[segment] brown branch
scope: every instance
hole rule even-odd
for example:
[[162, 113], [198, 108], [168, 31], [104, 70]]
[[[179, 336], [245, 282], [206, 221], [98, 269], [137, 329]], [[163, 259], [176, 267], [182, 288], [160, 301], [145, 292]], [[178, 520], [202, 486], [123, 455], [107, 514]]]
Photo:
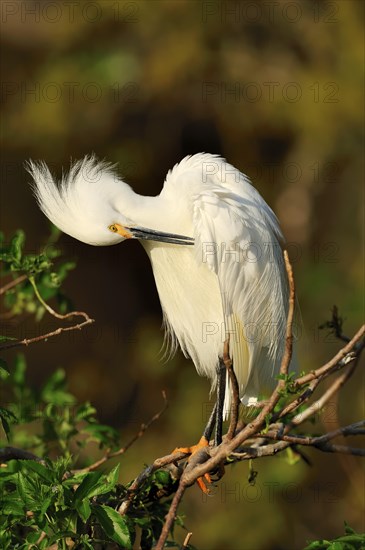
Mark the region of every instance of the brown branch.
[[12, 341], [4, 344], [0, 346], [0, 351], [3, 350], [23, 346], [27, 346], [34, 343], [45, 340], [52, 337], [57, 336], [64, 332], [76, 330], [81, 330], [85, 326], [91, 324], [95, 322], [95, 320], [90, 318], [86, 313], [82, 312], [73, 312], [68, 315], [77, 315], [82, 316], [86, 319], [83, 322], [69, 327], [60, 327], [57, 329], [48, 333], [33, 338], [20, 340], [21, 341]]
[[[0, 346], [0, 351], [3, 350], [21, 346], [27, 346], [30, 344], [44, 340], [46, 340], [51, 337], [57, 336], [64, 332], [80, 329], [85, 326], [94, 322], [94, 320], [89, 317], [87, 313], [80, 311], [73, 311], [65, 314], [61, 314], [57, 312], [45, 302], [40, 294], [35, 282], [34, 277], [29, 277], [29, 281], [33, 287], [36, 296], [44, 308], [54, 317], [58, 319], [63, 320], [73, 317], [82, 317], [86, 320], [70, 327], [62, 327], [43, 335], [29, 339], [25, 339], [18, 341], [9, 342]], [[27, 278], [25, 275], [21, 277]]]
[[338, 453], [342, 454], [346, 454], [354, 456], [365, 456], [365, 449], [336, 444], [325, 443], [321, 445], [314, 445], [314, 448], [324, 452]]
[[338, 312], [338, 308], [335, 304], [332, 309], [332, 319], [319, 327], [321, 329], [327, 328], [331, 329], [331, 330], [337, 338], [345, 342], [349, 342], [351, 340], [346, 336], [344, 335], [342, 331], [343, 319], [339, 316]]
[[161, 550], [163, 549], [168, 536], [176, 517], [178, 507], [186, 490], [186, 486], [181, 480], [179, 486], [175, 494], [171, 504], [167, 515], [158, 541], [155, 547], [155, 550]]
[[[276, 444], [263, 446], [260, 442], [265, 441], [265, 435], [256, 430], [251, 436], [244, 437], [244, 440], [251, 446], [245, 447], [243, 453], [235, 451], [224, 453], [223, 457], [238, 458], [244, 460], [266, 456], [272, 456], [284, 450], [295, 443], [300, 445], [300, 441], [291, 441], [289, 436], [288, 441], [275, 435], [276, 439], [280, 439]], [[293, 422], [288, 428], [299, 425], [316, 412], [318, 412], [349, 378], [356, 367], [356, 362], [351, 365], [351, 370], [347, 371], [337, 378], [323, 396], [314, 403], [311, 407], [311, 413], [307, 415], [305, 411], [294, 417]], [[143, 482], [156, 470], [174, 462], [176, 463], [186, 458], [186, 453], [173, 453], [157, 459], [156, 459], [153, 464], [144, 470], [131, 486], [130, 491], [135, 493]], [[194, 475], [186, 481], [193, 483], [194, 478], [201, 476], [207, 471], [210, 464], [216, 465], [220, 460], [215, 459], [219, 449], [213, 449], [207, 451], [211, 457], [210, 461], [202, 464], [200, 460], [197, 466], [198, 470], [193, 469]], [[343, 447], [339, 446], [339, 452], [359, 454], [364, 451], [348, 447]], [[315, 447], [326, 452], [336, 452], [337, 446], [328, 447], [323, 444], [322, 447]], [[240, 426], [237, 435], [241, 435], [245, 428]], [[225, 436], [223, 440], [222, 448], [226, 445], [227, 437]], [[127, 507], [123, 512], [123, 502], [120, 512], [125, 514]], [[271, 424], [268, 430], [271, 430], [276, 426]], [[268, 402], [263, 402], [262, 407], [267, 406]], [[268, 431], [268, 438], [272, 434]], [[281, 423], [282, 428], [284, 431], [284, 425]], [[190, 465], [194, 462], [192, 458]], [[343, 428], [347, 432], [347, 427]], [[283, 435], [286, 435], [283, 430]]]
[[4, 294], [11, 289], [24, 281], [28, 278], [27, 275], [22, 275], [14, 279], [0, 288], [0, 296]]
[[128, 489], [126, 498], [122, 501], [118, 509], [118, 513], [122, 515], [126, 514], [136, 493], [146, 480], [157, 470], [164, 467], [174, 463], [174, 464], [187, 457], [189, 453], [179, 452], [174, 452], [162, 457], [158, 458], [149, 466], [144, 469], [133, 482]]
[[296, 426], [301, 424], [311, 416], [322, 409], [326, 403], [330, 400], [333, 395], [340, 390], [340, 389], [347, 381], [352, 375], [357, 365], [359, 356], [356, 361], [351, 364], [350, 368], [342, 373], [335, 379], [331, 385], [322, 395], [322, 396], [309, 406], [306, 410], [299, 413], [295, 416], [287, 426], [288, 431], [292, 426]]
[[[365, 324], [364, 324], [346, 346], [343, 347], [331, 360], [321, 367], [303, 376], [296, 379], [294, 383], [298, 386], [301, 386], [321, 376], [327, 375], [334, 370], [347, 364], [355, 359], [359, 352], [364, 346], [364, 342], [359, 348], [356, 353], [352, 353], [355, 346], [365, 335]], [[345, 364], [340, 364], [343, 360]]]
[[156, 421], [157, 421], [166, 410], [168, 406], [168, 403], [165, 390], [161, 392], [164, 400], [164, 404], [161, 410], [154, 414], [147, 423], [142, 423], [139, 430], [131, 439], [127, 444], [116, 451], [112, 452], [108, 449], [105, 455], [100, 459], [87, 467], [77, 470], [73, 471], [73, 473], [78, 472], [90, 472], [95, 470], [103, 464], [112, 458], [123, 455], [139, 438], [141, 438], [149, 427]]
[[[238, 450], [238, 451], [231, 453], [230, 458], [230, 463], [235, 462], [231, 460], [233, 457], [236, 461], [240, 461], [264, 457], [273, 456], [284, 450], [292, 445], [292, 443], [285, 441], [279, 441], [276, 443], [263, 446], [258, 448], [246, 447]], [[365, 449], [341, 445], [326, 443], [323, 444], [310, 446], [313, 448], [325, 452], [339, 453], [360, 456], [365, 456]]]
[[184, 540], [183, 547], [182, 545], [181, 550], [187, 550], [189, 545], [190, 540], [193, 534], [192, 532], [188, 532]]
[[278, 432], [269, 431], [264, 434], [257, 434], [257, 437], [261, 437], [266, 439], [270, 439], [287, 441], [294, 444], [307, 445], [311, 445], [315, 446], [320, 445], [340, 436], [348, 436], [365, 435], [365, 420], [363, 420], [337, 429], [320, 436], [310, 436], [287, 434], [281, 434]]
[[[298, 397], [275, 414], [272, 419], [274, 421], [285, 416], [296, 409], [310, 398], [314, 391], [324, 378], [333, 373], [337, 370], [354, 362], [355, 360], [355, 365], [364, 345], [364, 343], [357, 348], [356, 352], [351, 351], [358, 344], [365, 332], [365, 325], [363, 325], [353, 338], [349, 342], [346, 346], [335, 355], [333, 359], [321, 367], [304, 376], [297, 378], [294, 382], [294, 386], [303, 386], [309, 382], [309, 386]], [[353, 369], [350, 369], [350, 373], [349, 376], [351, 376]], [[338, 362], [334, 362], [336, 358]], [[345, 376], [345, 381], [348, 379]]]

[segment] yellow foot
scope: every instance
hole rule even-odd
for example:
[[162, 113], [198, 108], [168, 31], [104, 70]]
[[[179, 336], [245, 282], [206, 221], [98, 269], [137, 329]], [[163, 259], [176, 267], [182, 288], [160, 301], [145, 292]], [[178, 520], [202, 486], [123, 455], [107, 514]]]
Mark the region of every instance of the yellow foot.
[[[193, 455], [200, 450], [208, 446], [209, 444], [208, 440], [203, 436], [196, 445], [189, 447], [179, 447], [174, 449], [173, 453], [182, 452], [188, 454]], [[206, 484], [206, 482], [210, 484], [212, 480], [208, 472], [204, 476], [197, 479], [197, 483], [202, 492], [209, 495], [209, 489]]]

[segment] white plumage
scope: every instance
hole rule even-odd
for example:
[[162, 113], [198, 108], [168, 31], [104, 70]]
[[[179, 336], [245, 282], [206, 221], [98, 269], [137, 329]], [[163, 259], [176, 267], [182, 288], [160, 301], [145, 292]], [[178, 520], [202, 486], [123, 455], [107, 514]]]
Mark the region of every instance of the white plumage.
[[[140, 238], [150, 259], [163, 311], [166, 330], [173, 350], [179, 344], [184, 354], [191, 357], [199, 374], [207, 375], [215, 386], [217, 358], [222, 357], [224, 340], [230, 333], [230, 351], [243, 402], [250, 403], [259, 393], [273, 385], [280, 366], [284, 345], [288, 297], [288, 285], [281, 250], [282, 237], [276, 216], [244, 175], [220, 157], [208, 154], [197, 154], [184, 159], [169, 172], [160, 195], [153, 197], [140, 196], [118, 177], [113, 167], [89, 156], [73, 165], [68, 175], [57, 186], [45, 163], [29, 163], [28, 169], [33, 178], [35, 195], [43, 212], [61, 230], [86, 243], [96, 245], [112, 245], [129, 238]], [[227, 390], [225, 402], [225, 417], [229, 412], [230, 394]]]

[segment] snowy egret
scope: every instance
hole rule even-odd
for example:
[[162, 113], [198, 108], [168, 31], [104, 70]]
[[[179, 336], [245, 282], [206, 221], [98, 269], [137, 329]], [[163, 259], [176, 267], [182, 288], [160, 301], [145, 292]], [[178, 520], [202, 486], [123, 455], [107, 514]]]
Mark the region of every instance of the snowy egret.
[[252, 404], [264, 388], [272, 386], [279, 369], [284, 348], [288, 295], [288, 284], [281, 250], [282, 236], [276, 216], [246, 176], [219, 156], [204, 153], [186, 157], [168, 173], [161, 193], [154, 197], [138, 195], [118, 177], [113, 166], [89, 156], [74, 164], [58, 185], [44, 162], [28, 164], [28, 170], [34, 181], [34, 191], [40, 207], [45, 214], [59, 229], [81, 241], [93, 245], [113, 245], [129, 239], [140, 239], [150, 259], [163, 312], [166, 332], [173, 352], [179, 344], [185, 355], [192, 359], [199, 374], [210, 377], [213, 389], [217, 386], [218, 402], [203, 437], [208, 440], [216, 423], [216, 443], [220, 443], [219, 423], [223, 413], [226, 418], [229, 414], [231, 398], [230, 383], [222, 361], [224, 340], [230, 336], [230, 354], [238, 383], [240, 398], [244, 404]]

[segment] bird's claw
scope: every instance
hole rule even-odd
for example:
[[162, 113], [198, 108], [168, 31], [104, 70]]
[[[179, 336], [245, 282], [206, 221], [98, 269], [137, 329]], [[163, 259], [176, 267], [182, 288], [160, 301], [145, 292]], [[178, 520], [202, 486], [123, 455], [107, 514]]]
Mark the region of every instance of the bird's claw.
[[[202, 449], [209, 446], [209, 442], [203, 435], [197, 444], [189, 447], [179, 447], [174, 449], [173, 453], [184, 452], [182, 453], [190, 454], [190, 459], [196, 453]], [[209, 495], [210, 491], [208, 487], [206, 483], [211, 484], [212, 481], [209, 473], [205, 473], [205, 474], [197, 479], [197, 483], [202, 492]]]
[[204, 476], [197, 478], [196, 482], [203, 493], [208, 494], [210, 494], [210, 490], [208, 486], [207, 488], [206, 482], [209, 484], [213, 483], [212, 482], [211, 478], [209, 474], [210, 473], [205, 473]]

